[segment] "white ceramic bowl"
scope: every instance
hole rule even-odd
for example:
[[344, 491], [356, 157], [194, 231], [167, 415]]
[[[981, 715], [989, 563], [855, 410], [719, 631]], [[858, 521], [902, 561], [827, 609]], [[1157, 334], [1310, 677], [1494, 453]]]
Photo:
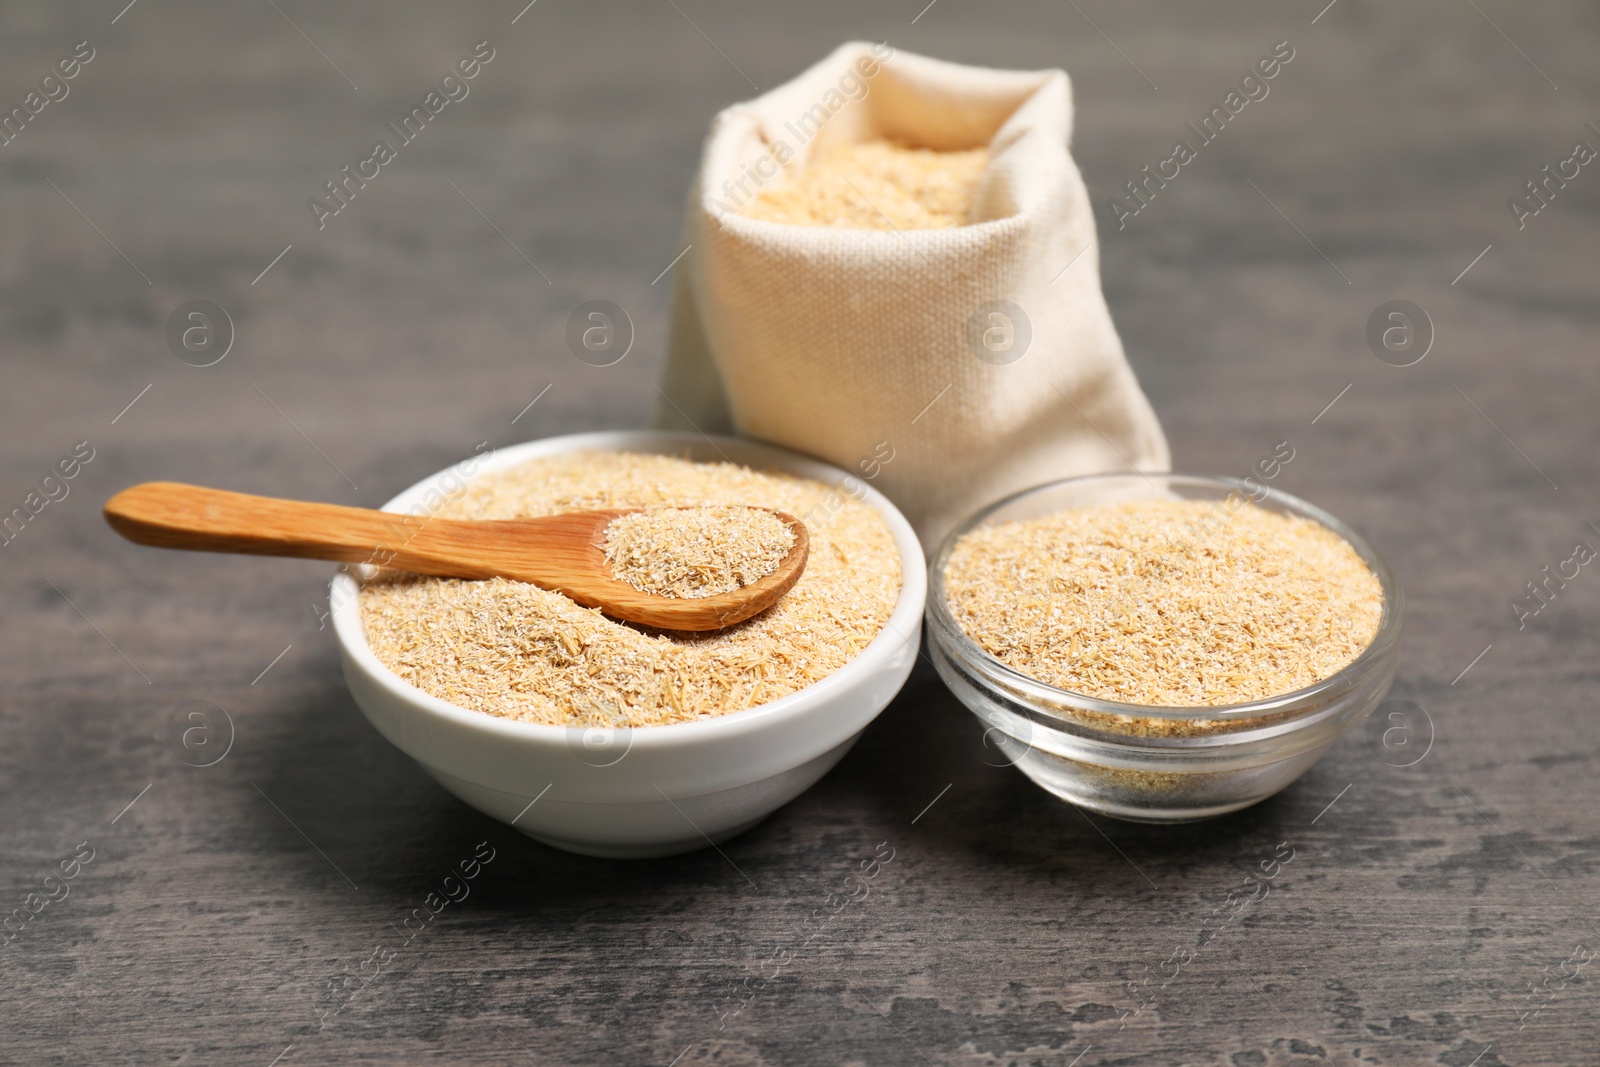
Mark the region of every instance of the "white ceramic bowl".
[[[739, 439], [643, 431], [576, 434], [506, 447], [479, 462], [474, 477], [540, 457], [588, 449], [662, 453], [703, 461], [726, 460], [839, 485], [884, 516], [900, 554], [902, 589], [888, 625], [854, 660], [822, 681], [773, 702], [713, 719], [632, 729], [602, 730], [519, 722], [461, 708], [409, 685], [380, 663], [367, 644], [359, 612], [357, 580], [342, 570], [331, 585], [332, 615], [347, 683], [357, 704], [377, 730], [465, 803], [548, 845], [584, 854], [608, 857], [650, 857], [690, 851], [740, 834], [811, 786], [836, 764], [905, 683], [918, 653], [927, 571], [918, 540], [906, 519], [884, 496], [839, 469], [779, 448]], [[455, 467], [421, 481], [386, 504], [385, 510], [406, 511], [432, 493], [459, 484]]]

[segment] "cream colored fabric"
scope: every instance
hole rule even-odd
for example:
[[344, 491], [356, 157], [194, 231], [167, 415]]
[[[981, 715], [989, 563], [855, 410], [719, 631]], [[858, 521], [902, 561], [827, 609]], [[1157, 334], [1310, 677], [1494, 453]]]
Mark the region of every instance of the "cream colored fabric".
[[[1068, 150], [1072, 127], [1070, 84], [1064, 71], [1000, 71], [957, 65], [853, 42], [784, 86], [716, 116], [689, 204], [685, 240], [693, 246], [679, 267], [658, 425], [707, 432], [739, 432], [831, 461], [887, 494], [906, 514], [929, 549], [970, 512], [1005, 495], [1048, 480], [1105, 470], [1165, 470], [1170, 460], [1163, 433], [1127, 362], [1100, 289], [1097, 238], [1085, 186]], [[944, 230], [874, 231], [782, 225], [743, 217], [737, 212], [763, 185], [783, 180], [779, 165], [801, 166], [818, 145], [877, 136], [945, 150], [989, 145], [993, 157], [978, 190], [976, 224]], [[1007, 319], [974, 315], [993, 300], [1021, 307], [1032, 340], [1019, 359], [1015, 320], [1007, 351]]]

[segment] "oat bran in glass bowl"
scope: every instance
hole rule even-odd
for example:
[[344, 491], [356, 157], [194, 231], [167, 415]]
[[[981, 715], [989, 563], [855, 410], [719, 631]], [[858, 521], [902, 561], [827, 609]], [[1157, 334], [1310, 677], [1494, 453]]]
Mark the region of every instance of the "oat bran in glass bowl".
[[[950, 534], [931, 564], [927, 619], [931, 657], [950, 690], [987, 725], [984, 741], [1049, 793], [1093, 811], [1137, 822], [1184, 822], [1237, 811], [1279, 792], [1311, 767], [1341, 733], [1361, 722], [1385, 697], [1397, 666], [1404, 596], [1389, 566], [1364, 538], [1324, 510], [1275, 489], [1223, 477], [1130, 473], [1073, 478], [1026, 490], [981, 511]], [[1283, 517], [1296, 536], [1312, 537], [1298, 559], [1280, 562], [1328, 569], [1335, 591], [1370, 581], [1371, 600], [1351, 594], [1350, 634], [1335, 626], [1321, 649], [1309, 633], [1218, 634], [1216, 663], [1174, 665], [1162, 676], [1145, 676], [1138, 665], [1160, 661], [1173, 635], [1162, 614], [1191, 626], [1235, 605], [1169, 603], [1161, 592], [1165, 578], [1150, 566], [1184, 566], [1184, 558], [1203, 559], [1206, 571], [1231, 576], [1261, 562], [1250, 553], [1230, 562], [1221, 555], [1248, 531], [1231, 528], [1242, 512], [1271, 532]], [[994, 618], [985, 618], [990, 603], [981, 595], [974, 615], [971, 571], [951, 575], [952, 562], [971, 567], [958, 548], [973, 533], [968, 550], [1065, 514], [1104, 507], [1178, 515], [1162, 545], [1170, 560], [1152, 550], [1141, 560], [1108, 535], [1092, 546], [1108, 577], [1086, 580], [1086, 573], [1045, 558], [1012, 557], [992, 577]], [[1172, 574], [1173, 587], [1188, 590], [1194, 574]], [[1329, 626], [1313, 604], [1305, 605], [1307, 618]], [[1136, 702], [1177, 693], [1191, 699]], [[1234, 586], [1247, 601], [1261, 590]], [[1008, 616], [1018, 622], [1016, 633], [1004, 628]], [[1150, 646], [1129, 652], [1132, 640]], [[1311, 652], [1302, 665], [1295, 650]]]
[[[470, 493], [527, 464], [584, 453], [628, 453], [742, 467], [821, 484], [820, 502], [758, 499], [737, 502], [786, 507], [811, 531], [813, 560], [785, 601], [834, 572], [850, 574], [852, 544], [828, 546], [827, 527], [846, 506], [870, 509], [897, 574], [898, 588], [881, 608], [873, 601], [874, 633], [854, 634], [849, 648], [817, 650], [826, 672], [785, 667], [791, 684], [754, 693], [715, 675], [718, 659], [704, 659], [700, 678], [684, 674], [667, 690], [608, 705], [604, 687], [590, 688], [572, 716], [551, 715], [545, 669], [590, 657], [593, 686], [627, 680], [626, 661], [662, 641], [740, 652], [738, 642], [690, 635], [670, 638], [618, 624], [529, 585], [426, 580], [409, 589], [386, 590], [387, 575], [360, 583], [347, 567], [334, 576], [329, 599], [345, 677], [357, 705], [378, 731], [463, 802], [546, 844], [583, 854], [623, 858], [667, 855], [707, 847], [745, 831], [808, 788], [837, 763], [904, 684], [917, 658], [927, 572], [917, 537], [898, 509], [862, 479], [796, 453], [744, 439], [645, 431], [573, 434], [506, 447], [435, 474], [392, 499], [384, 511], [499, 518], [505, 501], [480, 501], [490, 512], [457, 515]], [[759, 654], [804, 658], [806, 651], [779, 643], [744, 649], [743, 668], [759, 670]], [[747, 635], [796, 615], [780, 604], [735, 628]], [[443, 625], [458, 643], [446, 657], [422, 629]], [[580, 492], [562, 498], [561, 511], [606, 505]], [[550, 655], [515, 663], [523, 645], [538, 646]], [[664, 500], [643, 502], [693, 506], [734, 500]], [[701, 716], [698, 702], [725, 701]], [[459, 657], [460, 676], [451, 677], [450, 656]], [[660, 488], [646, 481], [639, 490], [648, 496]]]

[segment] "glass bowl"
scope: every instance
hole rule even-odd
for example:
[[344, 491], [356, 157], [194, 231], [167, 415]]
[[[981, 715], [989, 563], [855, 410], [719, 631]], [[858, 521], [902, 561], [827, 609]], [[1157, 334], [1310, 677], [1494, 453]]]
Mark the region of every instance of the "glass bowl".
[[[972, 516], [947, 537], [931, 563], [927, 615], [930, 650], [939, 674], [958, 699], [985, 723], [984, 745], [1054, 795], [1089, 810], [1127, 820], [1161, 823], [1194, 821], [1242, 809], [1279, 792], [1311, 767], [1340, 734], [1361, 722], [1385, 697], [1396, 670], [1404, 595], [1388, 565], [1364, 538], [1324, 510], [1263, 484], [1215, 476], [1121, 473], [1079, 477], [1043, 485], [1009, 497]], [[1383, 615], [1372, 643], [1352, 662], [1332, 677], [1297, 691], [1244, 703], [1201, 707], [1162, 707], [1121, 703], [1059, 689], [1017, 671], [986, 652], [962, 630], [947, 607], [945, 573], [954, 546], [966, 534], [981, 527], [1053, 514], [1066, 509], [1142, 499], [1176, 499], [1216, 501], [1224, 516], [1249, 499], [1270, 510], [1315, 520], [1346, 540], [1381, 581]]]

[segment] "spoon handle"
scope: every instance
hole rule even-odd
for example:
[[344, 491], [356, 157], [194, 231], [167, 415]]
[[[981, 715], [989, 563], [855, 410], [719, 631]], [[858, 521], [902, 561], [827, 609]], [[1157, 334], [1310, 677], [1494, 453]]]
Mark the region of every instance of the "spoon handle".
[[423, 573], [459, 577], [482, 577], [481, 569], [445, 559], [425, 551], [424, 520], [409, 515], [327, 504], [263, 497], [172, 482], [148, 482], [128, 488], [112, 497], [103, 508], [107, 522], [126, 539], [142, 545], [175, 549], [400, 566]]

